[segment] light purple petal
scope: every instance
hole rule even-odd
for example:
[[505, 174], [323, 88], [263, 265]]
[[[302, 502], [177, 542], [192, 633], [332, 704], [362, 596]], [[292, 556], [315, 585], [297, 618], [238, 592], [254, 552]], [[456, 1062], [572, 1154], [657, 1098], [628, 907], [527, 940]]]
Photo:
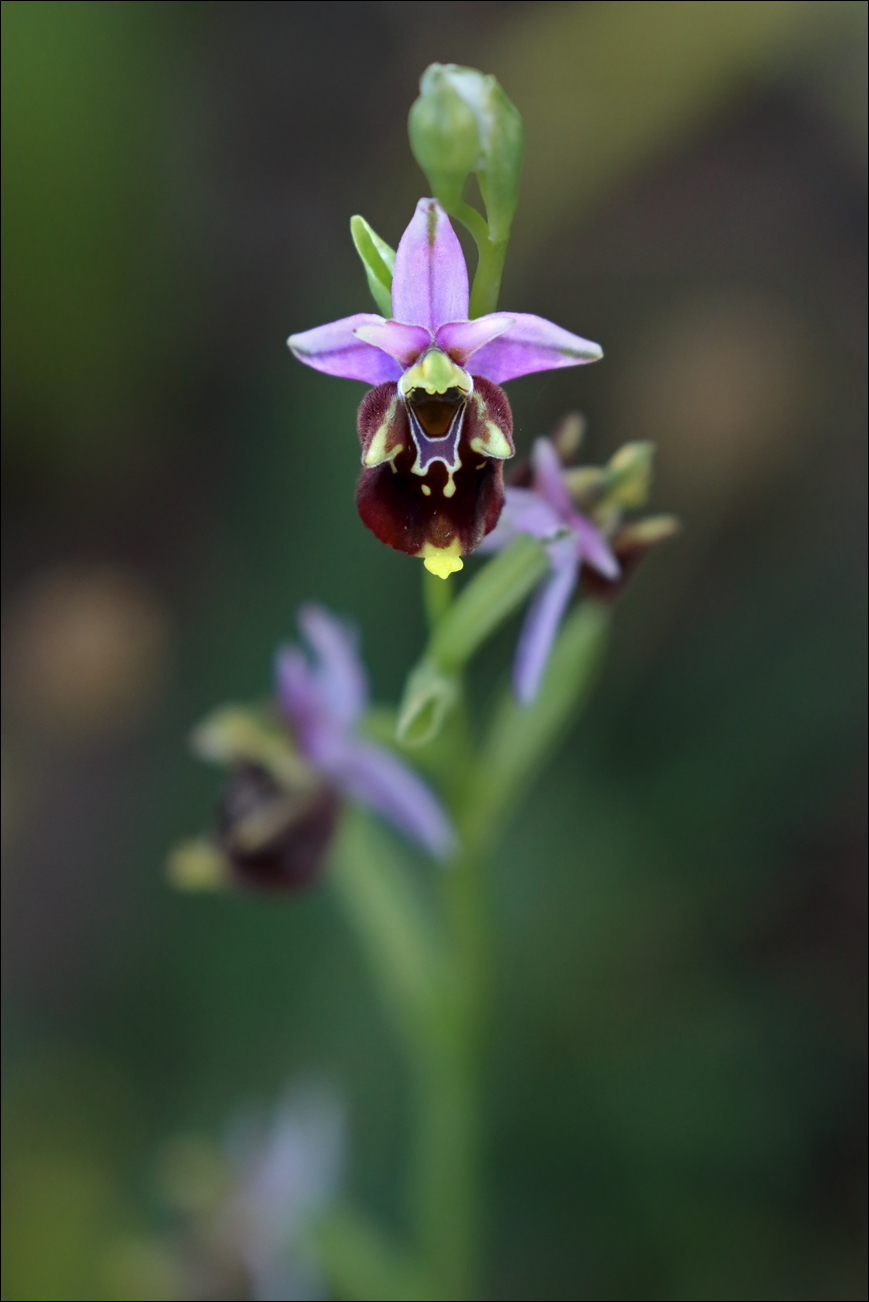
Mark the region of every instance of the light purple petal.
[[563, 477], [561, 462], [557, 452], [551, 441], [545, 438], [538, 438], [534, 444], [531, 455], [534, 477], [534, 488], [559, 514], [565, 523], [576, 514], [573, 503]]
[[506, 548], [517, 536], [522, 531], [517, 529], [510, 520], [505, 520], [503, 512], [494, 529], [485, 536], [477, 549], [480, 554], [490, 554], [498, 552]]
[[[298, 745], [303, 754], [316, 762], [316, 756], [322, 745], [323, 723], [322, 708], [318, 686], [313, 672], [300, 648], [290, 645], [278, 650], [275, 663], [276, 696], [279, 707], [292, 724]], [[335, 730], [327, 728], [325, 732], [330, 733]]]
[[358, 338], [386, 352], [405, 368], [411, 365], [423, 351], [430, 347], [433, 341], [430, 331], [421, 326], [403, 324], [396, 321], [387, 321], [377, 324], [360, 326], [354, 332]]
[[367, 703], [368, 693], [367, 677], [359, 655], [357, 634], [353, 628], [317, 604], [309, 604], [302, 607], [298, 616], [299, 625], [316, 657], [311, 675], [316, 685], [319, 706], [323, 715], [340, 730], [347, 731], [358, 721]]
[[376, 811], [413, 841], [421, 845], [437, 858], [445, 858], [456, 846], [456, 836], [450, 820], [440, 803], [427, 785], [397, 757], [375, 743], [352, 739], [328, 758], [328, 772], [345, 794]]
[[358, 328], [385, 324], [384, 318], [372, 313], [359, 313], [292, 336], [286, 341], [291, 350], [298, 359], [317, 370], [346, 378], [361, 380], [373, 385], [399, 380], [403, 368], [387, 353], [358, 337], [355, 332]]
[[505, 491], [504, 505], [496, 527], [484, 538], [478, 550], [483, 553], [497, 552], [506, 547], [520, 532], [542, 540], [551, 539], [566, 527], [558, 512], [534, 490], [508, 487]]
[[425, 327], [434, 334], [442, 323], [467, 320], [469, 297], [467, 270], [461, 247], [447, 216], [435, 199], [420, 199], [414, 215], [397, 248], [392, 287], [393, 315], [397, 321]]
[[292, 723], [301, 752], [315, 764], [319, 764], [324, 754], [329, 754], [359, 719], [367, 702], [367, 679], [358, 653], [355, 632], [320, 606], [307, 605], [299, 613], [299, 624], [314, 654], [312, 664], [298, 646], [290, 645], [279, 649], [276, 658], [276, 695], [279, 706]]
[[583, 558], [604, 577], [611, 579], [617, 578], [621, 572], [619, 563], [601, 532], [592, 522], [574, 512], [572, 527], [578, 538]]
[[530, 373], [596, 361], [603, 356], [599, 345], [575, 335], [541, 317], [529, 314], [515, 313], [513, 326], [504, 334], [492, 342], [481, 347], [474, 357], [472, 372], [499, 384]]
[[[574, 547], [573, 558], [555, 564], [549, 576], [536, 592], [525, 619], [517, 647], [513, 670], [513, 684], [518, 700], [523, 704], [530, 704], [535, 698], [565, 609], [576, 584], [579, 572], [579, 561]], [[560, 545], [556, 542], [550, 550], [550, 557]], [[564, 552], [569, 555], [569, 548], [565, 547]]]
[[437, 346], [449, 354], [453, 360], [464, 366], [469, 358], [479, 349], [504, 333], [514, 324], [515, 317], [505, 313], [492, 313], [472, 321], [452, 321], [442, 325], [438, 328], [435, 339]]

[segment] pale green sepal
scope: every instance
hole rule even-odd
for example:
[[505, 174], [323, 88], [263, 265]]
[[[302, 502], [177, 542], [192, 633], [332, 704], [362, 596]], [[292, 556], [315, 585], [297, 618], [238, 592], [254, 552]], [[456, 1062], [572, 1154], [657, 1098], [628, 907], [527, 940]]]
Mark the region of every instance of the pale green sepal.
[[587, 600], [567, 617], [557, 639], [535, 701], [529, 705], [521, 705], [507, 687], [494, 714], [474, 772], [468, 782], [464, 815], [459, 822], [465, 844], [483, 850], [494, 838], [547, 757], [574, 720], [593, 687], [602, 660], [609, 624], [608, 608]]
[[295, 791], [318, 785], [318, 777], [302, 757], [292, 746], [287, 731], [252, 710], [243, 707], [225, 706], [214, 711], [193, 730], [190, 741], [195, 754], [208, 761], [226, 764], [249, 762], [261, 764], [279, 783]]
[[448, 712], [453, 708], [460, 695], [460, 685], [454, 673], [444, 671], [429, 658], [424, 658], [409, 675], [399, 708], [396, 729], [396, 737], [403, 745], [412, 747], [425, 745], [436, 737]]
[[383, 240], [376, 233], [367, 221], [359, 215], [354, 215], [350, 222], [351, 235], [357, 252], [363, 264], [370, 290], [380, 313], [389, 320], [392, 316], [392, 303], [391, 290], [396, 252]]
[[346, 812], [331, 854], [329, 881], [359, 939], [377, 979], [386, 1010], [397, 1022], [400, 1032], [415, 1042], [427, 1034], [446, 970], [438, 936], [400, 850], [371, 818], [356, 810]]
[[428, 656], [436, 668], [446, 674], [458, 671], [494, 631], [525, 599], [546, 572], [549, 562], [541, 545], [528, 535], [522, 535], [483, 567], [458, 595], [439, 624], [430, 642]]
[[438, 1302], [449, 1296], [448, 1290], [424, 1266], [368, 1219], [353, 1209], [345, 1207], [333, 1211], [319, 1220], [313, 1231], [312, 1238], [319, 1262], [334, 1292], [340, 1297], [357, 1299], [361, 1302]]

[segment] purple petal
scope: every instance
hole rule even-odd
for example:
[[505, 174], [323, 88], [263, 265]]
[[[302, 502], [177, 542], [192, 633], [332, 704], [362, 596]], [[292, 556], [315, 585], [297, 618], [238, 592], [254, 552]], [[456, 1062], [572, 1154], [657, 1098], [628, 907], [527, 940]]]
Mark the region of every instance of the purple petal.
[[534, 490], [508, 487], [505, 490], [505, 502], [496, 528], [484, 538], [479, 550], [483, 552], [499, 551], [506, 546], [521, 532], [543, 540], [551, 538], [566, 526], [556, 510]]
[[405, 368], [411, 365], [423, 351], [430, 347], [433, 341], [430, 332], [421, 326], [403, 324], [396, 321], [387, 321], [377, 324], [360, 326], [354, 332], [356, 337], [387, 353]]
[[300, 610], [298, 620], [301, 629], [315, 655], [315, 661], [311, 676], [315, 683], [321, 712], [339, 730], [348, 730], [358, 721], [367, 703], [368, 693], [367, 677], [359, 655], [357, 635], [352, 627], [332, 615], [321, 606], [309, 603]]
[[[576, 584], [579, 572], [579, 562], [574, 541], [570, 539], [573, 548], [563, 547], [564, 557], [557, 560], [549, 576], [540, 587], [532, 600], [521, 631], [514, 662], [513, 685], [517, 697], [522, 704], [530, 704], [535, 698], [565, 609]], [[557, 542], [550, 550], [550, 556], [555, 560], [553, 554], [559, 546]]]
[[317, 370], [346, 378], [361, 380], [373, 385], [399, 380], [403, 368], [387, 353], [358, 337], [355, 332], [360, 328], [385, 324], [384, 318], [372, 313], [360, 313], [289, 337], [287, 344], [298, 359]]
[[317, 746], [317, 738], [321, 728], [321, 714], [319, 694], [314, 676], [302, 651], [296, 645], [279, 648], [275, 663], [276, 697], [280, 708], [292, 724], [300, 749], [309, 759]]
[[538, 438], [534, 444], [531, 455], [534, 477], [534, 488], [558, 513], [564, 522], [572, 518], [576, 514], [572, 499], [563, 478], [561, 462], [554, 445], [547, 438]]
[[324, 755], [330, 753], [357, 721], [367, 703], [367, 680], [358, 653], [354, 631], [319, 606], [309, 605], [302, 608], [299, 617], [300, 626], [314, 654], [312, 664], [298, 646], [290, 645], [280, 649], [276, 658], [276, 695], [279, 706], [292, 723], [299, 746], [305, 756], [315, 764], [320, 764]]
[[467, 270], [460, 244], [445, 213], [435, 199], [421, 199], [417, 205], [414, 216], [404, 233], [397, 249], [392, 288], [393, 315], [397, 321], [424, 327], [434, 334], [442, 323], [467, 320], [469, 297]]
[[621, 572], [619, 563], [600, 530], [590, 521], [577, 513], [573, 514], [572, 527], [578, 538], [583, 558], [602, 575], [609, 579], [616, 579]]
[[514, 324], [516, 318], [506, 313], [493, 313], [472, 321], [452, 321], [442, 325], [438, 328], [435, 339], [436, 344], [455, 361], [464, 366], [470, 356], [482, 347], [503, 334]]
[[515, 313], [513, 327], [491, 343], [485, 345], [475, 354], [473, 372], [500, 384], [510, 379], [535, 372], [596, 361], [603, 356], [599, 345], [579, 337], [536, 315]]
[[421, 845], [437, 858], [445, 858], [456, 846], [456, 836], [450, 820], [440, 803], [426, 784], [395, 755], [371, 742], [352, 740], [329, 758], [329, 773], [344, 793], [379, 813], [413, 841]]

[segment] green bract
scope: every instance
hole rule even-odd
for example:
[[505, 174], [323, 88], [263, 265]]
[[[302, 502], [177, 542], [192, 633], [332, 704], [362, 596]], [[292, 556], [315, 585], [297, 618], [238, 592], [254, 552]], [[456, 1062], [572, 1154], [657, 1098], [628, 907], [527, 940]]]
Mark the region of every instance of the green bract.
[[392, 317], [392, 280], [396, 255], [394, 250], [383, 240], [377, 234], [366, 220], [359, 215], [354, 215], [350, 222], [351, 236], [364, 267], [370, 291], [381, 314], [388, 319]]

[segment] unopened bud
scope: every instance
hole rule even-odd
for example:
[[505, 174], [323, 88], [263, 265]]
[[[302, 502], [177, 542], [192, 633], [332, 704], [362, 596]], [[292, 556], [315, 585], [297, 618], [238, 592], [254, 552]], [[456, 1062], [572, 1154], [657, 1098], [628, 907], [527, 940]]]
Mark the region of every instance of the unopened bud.
[[495, 243], [506, 242], [515, 210], [524, 143], [522, 118], [494, 76], [454, 64], [431, 64], [420, 81], [420, 96], [412, 107], [408, 124], [413, 153], [432, 183], [436, 195], [447, 207], [460, 199], [469, 172], [476, 172], [486, 206], [490, 239]]
[[607, 505], [614, 505], [629, 509], [643, 506], [649, 497], [655, 448], [651, 442], [633, 442], [625, 445], [612, 457], [606, 470], [606, 480], [604, 495]]
[[477, 116], [452, 83], [448, 68], [434, 63], [421, 78], [421, 93], [410, 109], [408, 125], [411, 149], [419, 165], [429, 178], [436, 196], [449, 205], [460, 200], [468, 175], [479, 167], [481, 159], [481, 146]]

